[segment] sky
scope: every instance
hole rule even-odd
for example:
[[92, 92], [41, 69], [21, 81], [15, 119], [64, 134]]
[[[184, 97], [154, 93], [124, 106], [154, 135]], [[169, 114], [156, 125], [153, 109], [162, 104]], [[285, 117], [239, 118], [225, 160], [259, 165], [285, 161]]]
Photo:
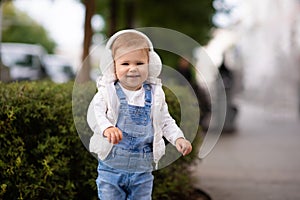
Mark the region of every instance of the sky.
[[59, 48], [77, 48], [81, 46], [83, 39], [84, 15], [84, 6], [76, 0], [15, 0], [15, 6], [19, 9], [27, 13], [31, 17], [43, 26], [47, 30], [49, 31], [50, 35], [55, 41], [58, 45]]

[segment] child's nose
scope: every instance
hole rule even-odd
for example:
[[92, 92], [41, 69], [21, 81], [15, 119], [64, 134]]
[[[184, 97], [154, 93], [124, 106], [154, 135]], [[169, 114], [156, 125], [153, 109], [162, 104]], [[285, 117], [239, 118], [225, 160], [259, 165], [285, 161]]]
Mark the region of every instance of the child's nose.
[[137, 66], [135, 65], [131, 65], [129, 70], [132, 71], [136, 71], [137, 70]]

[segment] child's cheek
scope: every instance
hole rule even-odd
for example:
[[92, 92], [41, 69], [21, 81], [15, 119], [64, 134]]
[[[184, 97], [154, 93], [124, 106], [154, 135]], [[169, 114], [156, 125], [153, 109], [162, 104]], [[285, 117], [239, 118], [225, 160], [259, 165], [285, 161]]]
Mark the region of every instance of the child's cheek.
[[118, 79], [122, 78], [125, 74], [124, 70], [119, 69], [121, 68], [116, 68], [116, 75]]
[[117, 77], [118, 79], [122, 79], [125, 75], [125, 73], [121, 71], [118, 71], [117, 73]]

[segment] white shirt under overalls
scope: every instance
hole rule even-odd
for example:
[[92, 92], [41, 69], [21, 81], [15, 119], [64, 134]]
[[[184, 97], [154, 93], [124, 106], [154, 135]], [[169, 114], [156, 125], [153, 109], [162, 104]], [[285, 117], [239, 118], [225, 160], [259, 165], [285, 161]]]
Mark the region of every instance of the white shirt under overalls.
[[[109, 143], [107, 138], [103, 136], [104, 130], [111, 126], [115, 126], [117, 122], [120, 103], [116, 93], [115, 87], [113, 82], [107, 83], [104, 81], [98, 81], [97, 88], [98, 86], [98, 91], [92, 100], [89, 107], [87, 117], [87, 122], [94, 133], [90, 140], [89, 148], [91, 152], [96, 153], [99, 159], [104, 160], [110, 152], [114, 144]], [[163, 139], [163, 135], [171, 144], [175, 145], [175, 143], [178, 138], [185, 138], [181, 130], [177, 125], [174, 119], [170, 115], [168, 111], [168, 107], [165, 101], [165, 95], [162, 86], [159, 82], [158, 84], [151, 84], [152, 90], [152, 99], [151, 114], [154, 132], [153, 149], [153, 155], [154, 163], [157, 165], [162, 156], [165, 154], [165, 143]], [[130, 94], [124, 90], [126, 95], [136, 95], [141, 97], [142, 99], [136, 98], [132, 103], [132, 99], [128, 99], [129, 104], [133, 103], [139, 106], [142, 101], [144, 103], [144, 93], [143, 89], [135, 94]]]

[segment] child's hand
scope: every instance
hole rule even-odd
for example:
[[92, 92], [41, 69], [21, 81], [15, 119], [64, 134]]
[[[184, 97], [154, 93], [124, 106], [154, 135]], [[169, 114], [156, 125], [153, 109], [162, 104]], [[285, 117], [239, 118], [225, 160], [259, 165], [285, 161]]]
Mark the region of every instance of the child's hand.
[[122, 141], [122, 132], [119, 128], [115, 127], [110, 127], [106, 129], [105, 130], [103, 134], [106, 138], [107, 137], [109, 142], [114, 144], [118, 144], [121, 139]]
[[187, 140], [183, 138], [180, 138], [176, 140], [176, 147], [179, 152], [182, 153], [183, 156], [187, 155], [192, 151], [192, 147], [191, 143]]

